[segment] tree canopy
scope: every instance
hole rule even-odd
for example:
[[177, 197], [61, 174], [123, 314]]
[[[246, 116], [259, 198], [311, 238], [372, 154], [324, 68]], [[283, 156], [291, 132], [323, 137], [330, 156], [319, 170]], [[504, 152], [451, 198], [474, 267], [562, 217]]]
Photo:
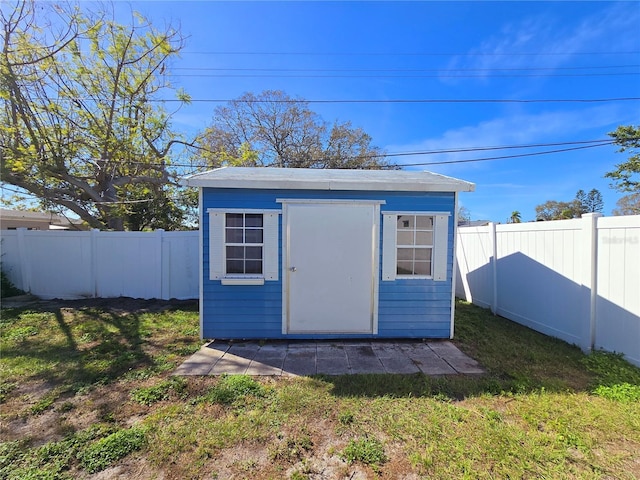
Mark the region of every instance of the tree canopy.
[[[154, 101], [167, 97], [172, 88], [163, 72], [184, 45], [181, 34], [171, 28], [157, 30], [144, 18], [132, 12], [131, 24], [118, 24], [107, 11], [88, 13], [51, 3], [36, 4], [28, 1], [2, 6], [3, 43], [0, 58], [0, 180], [33, 194], [44, 208], [70, 210], [94, 228], [172, 228], [182, 220], [183, 210], [176, 205], [169, 155], [171, 148], [182, 140], [171, 129], [170, 114]], [[179, 102], [189, 102], [185, 93], [176, 91]]]
[[613, 215], [640, 215], [640, 193], [636, 193], [632, 194], [626, 195], [617, 200], [616, 207], [613, 211]]
[[359, 128], [354, 128], [349, 122], [329, 124], [309, 108], [305, 100], [291, 97], [281, 91], [266, 90], [259, 94], [247, 93], [223, 106], [215, 108], [212, 123], [200, 137], [199, 142], [201, 149], [198, 154], [211, 168], [226, 165], [242, 166], [326, 168], [358, 168], [365, 169], [389, 167], [380, 149], [371, 145], [371, 137]]
[[550, 200], [535, 207], [536, 215], [536, 220], [555, 220], [576, 218], [580, 218], [582, 214], [593, 212], [602, 212], [604, 205], [601, 193], [595, 188], [586, 193], [582, 189], [578, 190], [574, 199], [570, 201], [560, 201]]
[[636, 193], [640, 192], [640, 126], [619, 126], [616, 131], [608, 133], [620, 147], [619, 152], [627, 152], [630, 154], [629, 158], [625, 161], [616, 165], [616, 169], [605, 174], [604, 176], [613, 180], [612, 186], [621, 192], [627, 192]]

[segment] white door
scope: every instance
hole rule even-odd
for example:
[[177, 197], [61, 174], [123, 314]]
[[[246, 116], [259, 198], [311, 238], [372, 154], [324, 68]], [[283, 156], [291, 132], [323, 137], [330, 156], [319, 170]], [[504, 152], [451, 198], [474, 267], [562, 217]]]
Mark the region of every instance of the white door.
[[285, 307], [286, 333], [373, 333], [375, 328], [374, 292], [377, 286], [377, 245], [378, 229], [376, 220], [379, 206], [371, 204], [333, 203], [286, 204], [286, 239], [285, 270], [288, 294]]

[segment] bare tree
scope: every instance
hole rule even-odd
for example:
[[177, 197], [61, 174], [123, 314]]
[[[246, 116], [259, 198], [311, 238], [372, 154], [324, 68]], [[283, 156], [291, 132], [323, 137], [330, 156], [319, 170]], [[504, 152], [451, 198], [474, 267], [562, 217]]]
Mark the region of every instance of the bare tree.
[[355, 128], [348, 122], [330, 125], [309, 109], [308, 103], [302, 99], [290, 97], [281, 91], [264, 91], [258, 95], [247, 93], [223, 106], [215, 109], [212, 125], [200, 136], [201, 150], [198, 154], [211, 166], [227, 165], [273, 167], [337, 168], [389, 168], [382, 150], [371, 145], [371, 137], [361, 129]]

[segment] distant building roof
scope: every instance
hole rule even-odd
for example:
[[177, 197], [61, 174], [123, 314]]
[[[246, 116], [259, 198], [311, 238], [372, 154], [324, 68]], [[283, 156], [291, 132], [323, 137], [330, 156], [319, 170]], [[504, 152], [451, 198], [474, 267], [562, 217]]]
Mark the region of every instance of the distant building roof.
[[313, 169], [299, 168], [265, 168], [243, 167], [227, 167], [192, 175], [182, 181], [188, 186], [220, 188], [293, 189], [328, 190], [368, 190], [391, 191], [474, 191], [475, 184], [462, 180], [426, 171], [382, 170]]
[[77, 227], [81, 226], [83, 222], [79, 219], [68, 219], [63, 216], [50, 212], [35, 212], [31, 211], [15, 210], [0, 208], [0, 224], [3, 229], [8, 228], [18, 228], [23, 227], [28, 228], [34, 226], [41, 226], [46, 225], [50, 229], [67, 229], [73, 227]]

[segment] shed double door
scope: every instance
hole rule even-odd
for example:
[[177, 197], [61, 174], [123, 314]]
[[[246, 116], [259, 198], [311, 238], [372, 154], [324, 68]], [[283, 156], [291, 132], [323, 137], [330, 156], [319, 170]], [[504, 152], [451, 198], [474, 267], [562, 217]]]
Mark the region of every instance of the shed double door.
[[377, 289], [378, 249], [378, 227], [379, 205], [370, 203], [310, 203], [285, 203], [285, 249], [284, 262], [285, 278], [287, 283], [285, 304], [284, 333], [297, 334], [373, 334], [377, 328], [375, 298]]

